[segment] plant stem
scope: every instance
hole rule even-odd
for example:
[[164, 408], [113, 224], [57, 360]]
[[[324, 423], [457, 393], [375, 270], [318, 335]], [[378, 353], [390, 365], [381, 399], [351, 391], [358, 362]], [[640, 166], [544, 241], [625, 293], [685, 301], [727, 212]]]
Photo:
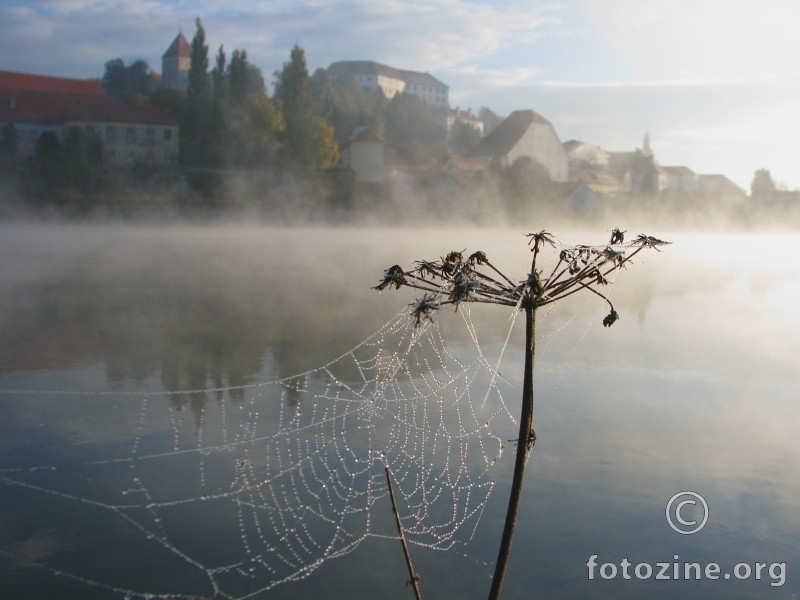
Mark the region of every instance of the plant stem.
[[523, 486], [524, 472], [531, 443], [535, 440], [532, 426], [534, 402], [533, 383], [533, 375], [535, 346], [536, 308], [532, 306], [525, 306], [526, 318], [526, 336], [524, 378], [522, 400], [516, 458], [511, 489], [505, 523], [488, 600], [496, 600], [500, 598], [511, 547]]
[[416, 600], [421, 600], [421, 594], [418, 583], [419, 577], [415, 572], [412, 564], [410, 554], [403, 530], [396, 504], [390, 472], [388, 466], [385, 466], [385, 470], [390, 498], [397, 528], [404, 554], [409, 574], [409, 581], [415, 593]]

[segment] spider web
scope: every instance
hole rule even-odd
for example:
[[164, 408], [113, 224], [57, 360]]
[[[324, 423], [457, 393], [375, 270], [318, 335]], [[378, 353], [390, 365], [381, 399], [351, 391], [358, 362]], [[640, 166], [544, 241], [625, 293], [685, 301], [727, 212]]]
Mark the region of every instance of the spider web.
[[[408, 543], [442, 551], [470, 541], [494, 486], [492, 467], [501, 455], [516, 421], [503, 396], [512, 386], [497, 371], [509, 338], [491, 360], [485, 356], [466, 306], [459, 311], [472, 343], [449, 349], [438, 323], [427, 321], [416, 329], [407, 313], [399, 314], [348, 352], [322, 366], [291, 377], [242, 386], [199, 389], [187, 392], [99, 392], [0, 390], [0, 398], [36, 407], [36, 402], [51, 403], [85, 414], [105, 414], [108, 418], [97, 424], [81, 424], [93, 432], [93, 453], [81, 445], [45, 464], [19, 454], [18, 463], [0, 469], [5, 492], [30, 501], [62, 539], [66, 528], [91, 527], [105, 532], [110, 548], [88, 548], [73, 539], [71, 552], [33, 552], [24, 566], [43, 569], [83, 585], [125, 597], [207, 597], [241, 599], [257, 597], [279, 585], [307, 577], [327, 560], [349, 554], [368, 538], [395, 539], [385, 468], [391, 473], [401, 520]], [[110, 571], [102, 557], [110, 552], [126, 557], [125, 569]], [[146, 585], [134, 573], [150, 572]], [[515, 309], [508, 320], [509, 336], [517, 313]], [[195, 410], [210, 395], [218, 400]], [[102, 447], [103, 460], [97, 460], [96, 446]]]

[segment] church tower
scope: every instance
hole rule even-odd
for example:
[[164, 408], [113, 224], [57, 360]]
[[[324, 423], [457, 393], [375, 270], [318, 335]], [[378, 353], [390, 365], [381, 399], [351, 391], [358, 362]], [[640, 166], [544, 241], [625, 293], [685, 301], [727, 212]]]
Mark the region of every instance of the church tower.
[[188, 75], [190, 67], [191, 57], [191, 48], [181, 31], [175, 39], [162, 57], [162, 87], [179, 90], [185, 90], [188, 85]]
[[650, 140], [649, 131], [646, 132], [644, 136], [642, 152], [645, 156], [651, 157], [653, 154], [650, 145]]

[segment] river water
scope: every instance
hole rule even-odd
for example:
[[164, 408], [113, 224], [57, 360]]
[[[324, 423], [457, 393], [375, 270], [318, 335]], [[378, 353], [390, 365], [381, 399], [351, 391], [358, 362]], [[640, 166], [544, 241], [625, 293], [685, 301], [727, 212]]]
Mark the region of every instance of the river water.
[[[439, 311], [429, 346], [419, 351], [416, 376], [397, 376], [392, 367], [410, 327], [404, 321], [412, 296], [405, 290], [373, 291], [386, 267], [439, 258], [451, 250], [482, 250], [513, 277], [524, 279], [531, 256], [522, 231], [310, 228], [4, 224], [0, 237], [0, 596], [12, 598], [230, 597], [308, 598], [412, 597], [380, 465], [395, 470], [402, 514], [424, 598], [482, 598], [488, 594], [509, 486], [521, 386], [523, 319], [496, 305]], [[538, 438], [529, 460], [521, 512], [504, 590], [507, 598], [795, 598], [800, 592], [800, 374], [796, 365], [800, 347], [800, 235], [647, 231], [673, 244], [647, 253], [618, 275], [607, 293], [622, 317], [611, 329], [601, 326], [608, 307], [596, 296], [581, 293], [538, 314], [535, 427]], [[554, 232], [567, 244], [605, 242], [607, 230]], [[678, 492], [699, 494], [675, 499], [671, 520], [706, 522], [695, 534], [678, 533], [667, 520], [667, 504]], [[461, 367], [472, 362], [500, 365], [498, 377]]]

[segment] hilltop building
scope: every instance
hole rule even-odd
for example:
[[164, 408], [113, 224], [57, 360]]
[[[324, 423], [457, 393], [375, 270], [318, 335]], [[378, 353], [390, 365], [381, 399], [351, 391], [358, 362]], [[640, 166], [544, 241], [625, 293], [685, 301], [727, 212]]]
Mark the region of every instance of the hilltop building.
[[177, 36], [162, 57], [162, 71], [161, 86], [166, 88], [178, 90], [185, 90], [188, 85], [188, 76], [190, 68], [191, 58], [191, 48], [189, 43], [181, 32]]
[[449, 87], [428, 73], [417, 72], [398, 69], [371, 61], [341, 61], [330, 64], [328, 71], [333, 81], [347, 73], [353, 75], [360, 85], [369, 92], [381, 91], [388, 100], [399, 93], [413, 94], [432, 106], [449, 107]]
[[475, 157], [490, 157], [497, 162], [500, 167], [504, 169], [510, 166], [520, 157], [529, 157], [539, 162], [547, 171], [552, 182], [567, 182], [569, 172], [569, 158], [551, 123], [533, 110], [519, 110], [514, 112], [489, 133], [468, 155]]
[[178, 164], [179, 143], [178, 123], [160, 109], [147, 106], [130, 106], [104, 94], [100, 82], [0, 71], [0, 130], [12, 124], [16, 134], [16, 152], [23, 159], [33, 156], [38, 140], [43, 133], [52, 132], [63, 143], [70, 128], [78, 127], [87, 135], [97, 137], [103, 144], [104, 164], [130, 167], [137, 164], [170, 166]]

